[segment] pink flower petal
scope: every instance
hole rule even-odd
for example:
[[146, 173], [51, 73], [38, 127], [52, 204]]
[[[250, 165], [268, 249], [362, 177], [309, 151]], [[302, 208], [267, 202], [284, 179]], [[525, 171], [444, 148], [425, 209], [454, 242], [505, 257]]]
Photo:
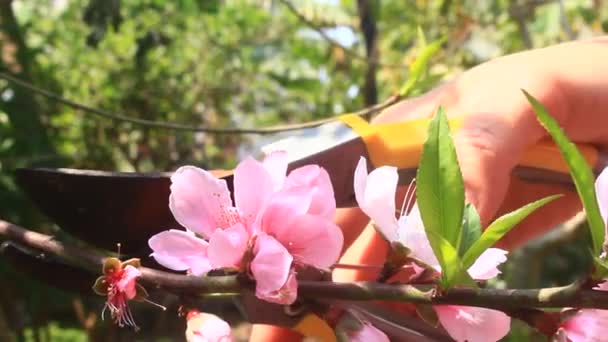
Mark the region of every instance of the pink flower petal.
[[434, 307], [440, 322], [452, 338], [459, 342], [461, 341], [472, 342], [488, 342], [497, 341], [504, 337], [510, 330], [510, 317], [502, 312], [484, 308], [449, 305], [436, 305]]
[[121, 278], [116, 284], [118, 291], [125, 293], [126, 298], [129, 300], [133, 299], [136, 295], [136, 278], [141, 276], [141, 272], [136, 268], [130, 265], [128, 265], [124, 268], [123, 273]]
[[395, 216], [395, 196], [398, 179], [397, 169], [386, 165], [373, 170], [368, 176], [366, 159], [362, 157], [359, 162], [355, 171], [354, 180], [354, 184], [356, 199], [361, 210], [365, 213], [372, 219], [382, 235], [390, 242], [398, 240], [397, 229], [397, 220]]
[[600, 174], [597, 178], [595, 182], [595, 189], [597, 197], [599, 209], [602, 217], [603, 217], [605, 225], [606, 225], [608, 213], [608, 166]]
[[507, 259], [506, 255], [508, 252], [504, 250], [497, 248], [489, 248], [484, 251], [468, 270], [469, 275], [474, 279], [484, 280], [493, 278], [501, 273], [497, 266], [505, 262]]
[[231, 329], [227, 322], [216, 316], [208, 313], [199, 313], [189, 318], [187, 323], [186, 338], [188, 342], [230, 342], [233, 340], [231, 334]]
[[298, 263], [310, 265], [320, 268], [327, 268], [335, 263], [341, 254], [343, 243], [343, 234], [339, 227], [329, 220], [323, 217], [305, 214], [305, 215], [296, 216], [288, 225], [279, 225], [272, 232], [275, 237], [289, 252]]
[[257, 236], [253, 252], [254, 256], [251, 262], [250, 268], [256, 282], [256, 295], [261, 298], [279, 290], [283, 287], [287, 280], [291, 267], [293, 259], [284, 246], [272, 237], [262, 233]]
[[205, 237], [209, 237], [212, 232], [219, 227], [229, 227], [235, 219], [236, 211], [232, 208], [232, 204], [229, 191], [225, 181], [214, 177], [207, 171], [191, 166], [185, 166], [178, 169], [172, 176], [171, 194], [169, 200], [169, 206], [176, 220], [184, 227]]
[[417, 204], [414, 205], [408, 214], [401, 217], [398, 221], [398, 241], [410, 249], [413, 257], [423, 262], [439, 271], [441, 270], [439, 263], [434, 253], [427, 237]]
[[274, 187], [274, 191], [279, 191], [283, 186], [286, 177], [288, 162], [288, 156], [286, 152], [280, 151], [275, 151], [268, 154], [263, 161], [263, 165], [266, 170], [270, 176], [272, 180]]
[[209, 241], [208, 253], [209, 259], [213, 268], [234, 267], [239, 265], [248, 246], [249, 236], [243, 225], [239, 223], [227, 229], [217, 229], [212, 235]]
[[282, 190], [274, 195], [269, 202], [263, 216], [260, 229], [264, 232], [275, 234], [289, 226], [294, 219], [307, 212], [310, 206], [312, 195], [311, 189], [303, 187], [291, 188]]
[[290, 272], [286, 282], [279, 290], [270, 292], [269, 293], [263, 292], [256, 292], [256, 295], [261, 299], [270, 302], [278, 304], [287, 305], [292, 304], [297, 298], [297, 282], [294, 270], [290, 271]]
[[604, 281], [595, 286], [593, 289], [604, 291], [608, 291], [608, 280], [604, 280]]
[[274, 181], [270, 174], [262, 164], [251, 157], [248, 157], [240, 162], [234, 172], [234, 193], [236, 206], [240, 212], [245, 223], [249, 225], [257, 221], [260, 217], [274, 192]]
[[390, 342], [388, 336], [383, 332], [368, 322], [363, 322], [363, 326], [362, 326], [361, 330], [349, 333], [348, 332], [349, 342]]
[[333, 188], [330, 177], [326, 170], [316, 165], [306, 165], [290, 172], [286, 181], [285, 188], [298, 187], [311, 188], [313, 192], [312, 199], [308, 213], [325, 217], [329, 219], [333, 219], [336, 210], [336, 206]]
[[170, 269], [178, 271], [188, 270], [194, 275], [203, 275], [212, 269], [207, 254], [208, 243], [204, 240], [195, 237], [194, 234], [178, 230], [168, 230], [155, 235], [150, 238], [148, 242], [149, 246], [153, 251], [151, 255], [158, 263]]
[[581, 309], [569, 319], [562, 323], [561, 328], [565, 333], [570, 342], [598, 342], [605, 341], [608, 334], [608, 310], [590, 309]]
[[[590, 309], [581, 309], [561, 324], [560, 329], [565, 334], [569, 341], [574, 342], [599, 342], [604, 341], [608, 333], [608, 310]], [[604, 281], [593, 288], [602, 291], [608, 291], [608, 281]]]

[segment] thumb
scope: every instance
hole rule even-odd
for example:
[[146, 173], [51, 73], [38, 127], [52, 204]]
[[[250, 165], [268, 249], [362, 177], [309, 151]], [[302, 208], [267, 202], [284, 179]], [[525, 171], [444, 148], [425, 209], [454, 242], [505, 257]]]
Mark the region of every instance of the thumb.
[[497, 213], [506, 196], [511, 178], [511, 172], [518, 163], [526, 149], [539, 141], [544, 134], [541, 127], [533, 120], [514, 120], [513, 116], [509, 116], [485, 113], [480, 113], [467, 116], [459, 130], [454, 133], [454, 141], [459, 163], [464, 181], [466, 201], [473, 204], [478, 211], [483, 225], [486, 226]]

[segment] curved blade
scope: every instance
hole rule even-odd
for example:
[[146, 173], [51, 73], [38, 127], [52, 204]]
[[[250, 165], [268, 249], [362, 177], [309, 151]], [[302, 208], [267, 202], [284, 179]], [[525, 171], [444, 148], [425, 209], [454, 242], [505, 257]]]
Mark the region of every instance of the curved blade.
[[147, 251], [147, 241], [150, 236], [164, 230], [180, 227], [173, 217], [168, 206], [170, 180], [167, 174], [142, 174], [63, 169], [21, 169], [17, 170], [17, 183], [37, 206], [40, 210], [63, 229], [74, 236], [95, 246], [115, 251], [117, 243], [121, 243], [121, 250], [127, 254]]

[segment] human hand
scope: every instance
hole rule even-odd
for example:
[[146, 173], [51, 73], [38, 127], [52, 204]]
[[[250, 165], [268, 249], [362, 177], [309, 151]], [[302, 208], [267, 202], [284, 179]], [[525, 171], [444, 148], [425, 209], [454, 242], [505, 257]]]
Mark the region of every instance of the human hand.
[[581, 208], [576, 193], [555, 185], [526, 183], [511, 176], [511, 171], [517, 164], [526, 150], [548, 135], [538, 122], [532, 108], [521, 91], [526, 90], [541, 101], [562, 126], [573, 141], [603, 146], [608, 142], [608, 117], [604, 112], [608, 99], [608, 81], [597, 76], [608, 74], [608, 68], [602, 61], [608, 57], [608, 47], [604, 39], [574, 42], [502, 57], [483, 64], [466, 72], [454, 80], [420, 97], [402, 102], [384, 111], [373, 122], [385, 123], [432, 116], [439, 105], [445, 106], [448, 116], [462, 116], [464, 125], [453, 135], [464, 179], [467, 199], [476, 206], [484, 223], [488, 223], [497, 216], [545, 196], [563, 192], [565, 196], [532, 215], [501, 241], [501, 247], [509, 249], [515, 247], [573, 216]]

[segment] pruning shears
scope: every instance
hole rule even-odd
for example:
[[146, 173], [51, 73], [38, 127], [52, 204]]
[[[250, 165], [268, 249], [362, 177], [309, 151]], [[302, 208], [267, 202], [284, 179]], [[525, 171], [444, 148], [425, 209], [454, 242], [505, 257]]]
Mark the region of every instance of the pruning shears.
[[[120, 242], [125, 253], [144, 258], [150, 254], [146, 243], [149, 237], [161, 231], [180, 227], [173, 217], [168, 206], [170, 173], [123, 173], [85, 170], [36, 168], [17, 170], [17, 182], [40, 209], [64, 230], [95, 246], [112, 250]], [[288, 171], [307, 164], [316, 164], [328, 170], [334, 190], [337, 207], [356, 207], [353, 180], [355, 167], [362, 156], [367, 158], [371, 169], [386, 165], [396, 166], [399, 170], [399, 184], [408, 184], [415, 177], [430, 119], [423, 119], [391, 124], [371, 125], [357, 115], [344, 115], [329, 123], [295, 132], [267, 146], [266, 150], [286, 150], [290, 160]], [[304, 310], [296, 314], [285, 311], [285, 307], [257, 300], [254, 296], [244, 294], [242, 303], [248, 319], [253, 323], [276, 324], [294, 329], [306, 336], [315, 337], [323, 341], [336, 341], [333, 330], [323, 318], [329, 305], [321, 305], [313, 310]], [[525, 152], [513, 174], [525, 181], [560, 184], [568, 186], [572, 184], [567, 165], [561, 156], [559, 149], [549, 140], [544, 140]], [[446, 336], [394, 314], [387, 314], [382, 307], [371, 304], [350, 304], [347, 309], [357, 309], [367, 313], [366, 317], [376, 324], [401, 336], [408, 334], [408, 340], [442, 340]], [[592, 145], [578, 144], [578, 148], [595, 171], [599, 172], [603, 162], [598, 150]], [[450, 126], [453, 131], [458, 129], [461, 123], [460, 119], [451, 119]], [[232, 175], [223, 176], [232, 191]]]

